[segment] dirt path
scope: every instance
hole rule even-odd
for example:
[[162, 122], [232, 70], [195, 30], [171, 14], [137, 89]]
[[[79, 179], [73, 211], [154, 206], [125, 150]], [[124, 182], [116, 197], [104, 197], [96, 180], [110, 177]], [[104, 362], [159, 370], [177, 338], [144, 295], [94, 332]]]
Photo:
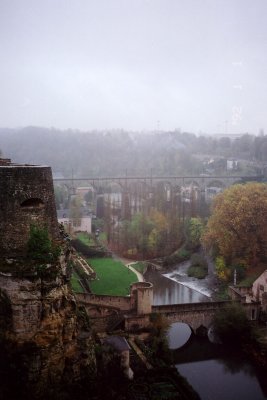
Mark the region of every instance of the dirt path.
[[144, 282], [144, 278], [142, 274], [133, 267], [132, 264], [135, 264], [135, 262], [130, 262], [132, 263], [126, 264], [127, 269], [128, 268], [135, 273], [137, 277], [139, 282]]
[[129, 269], [136, 274], [137, 278], [139, 282], [144, 282], [144, 278], [142, 274], [139, 271], [135, 270], [133, 266], [136, 262], [137, 261], [135, 261], [121, 257], [114, 253], [112, 253], [112, 257], [117, 260], [121, 261], [125, 266], [125, 267]]

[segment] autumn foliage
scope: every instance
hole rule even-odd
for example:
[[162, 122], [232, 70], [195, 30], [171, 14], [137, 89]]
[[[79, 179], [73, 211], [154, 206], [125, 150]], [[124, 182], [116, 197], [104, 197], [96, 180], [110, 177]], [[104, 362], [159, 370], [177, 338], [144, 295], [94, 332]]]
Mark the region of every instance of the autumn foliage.
[[267, 184], [259, 183], [236, 184], [215, 197], [212, 209], [212, 214], [209, 220], [204, 234], [202, 238], [202, 243], [206, 249], [213, 249], [216, 255], [222, 257], [227, 264], [233, 263], [254, 266], [260, 261], [265, 261], [267, 258]]

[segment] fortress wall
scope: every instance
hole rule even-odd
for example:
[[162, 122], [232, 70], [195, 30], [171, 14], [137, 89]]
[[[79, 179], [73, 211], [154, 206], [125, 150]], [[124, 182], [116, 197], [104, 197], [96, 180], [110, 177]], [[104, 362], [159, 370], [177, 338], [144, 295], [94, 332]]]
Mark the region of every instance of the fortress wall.
[[47, 227], [51, 239], [57, 239], [59, 234], [56, 212], [52, 175], [50, 167], [7, 164], [0, 163], [0, 229], [1, 233], [0, 240], [0, 254], [3, 256], [14, 257], [18, 255], [25, 255], [27, 242], [29, 238], [30, 225], [33, 224]]
[[111, 307], [117, 308], [123, 311], [127, 311], [131, 309], [131, 298], [128, 296], [111, 296], [105, 295], [83, 294], [75, 294], [75, 297], [77, 301], [81, 304], [87, 305], [95, 305]]
[[150, 326], [150, 314], [142, 314], [144, 315], [126, 316], [125, 317], [125, 330], [128, 331], [145, 328]]

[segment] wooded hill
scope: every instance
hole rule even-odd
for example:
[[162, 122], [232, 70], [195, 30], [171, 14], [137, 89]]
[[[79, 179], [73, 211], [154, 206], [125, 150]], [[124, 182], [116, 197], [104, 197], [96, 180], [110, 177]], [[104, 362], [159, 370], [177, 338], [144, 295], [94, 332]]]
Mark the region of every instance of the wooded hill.
[[[226, 158], [232, 157], [259, 162], [267, 162], [267, 136], [262, 135], [257, 137], [247, 134], [237, 138], [198, 136], [191, 133], [182, 132], [178, 130], [170, 132], [128, 132], [123, 130], [82, 132], [77, 130], [59, 130], [52, 128], [27, 127], [19, 129], [0, 129], [0, 148], [3, 156], [22, 163], [46, 164], [52, 166], [53, 172], [61, 172], [65, 177], [70, 177], [73, 169], [75, 176], [101, 176], [124, 175], [127, 168], [128, 175], [150, 174], [152, 169], [153, 174], [164, 175], [198, 174], [205, 173], [205, 161], [209, 160], [211, 156], [218, 159], [217, 165], [213, 166], [215, 173], [223, 173], [226, 169]], [[243, 172], [255, 173], [256, 167], [250, 167], [250, 171]], [[224, 160], [219, 160], [221, 156]]]

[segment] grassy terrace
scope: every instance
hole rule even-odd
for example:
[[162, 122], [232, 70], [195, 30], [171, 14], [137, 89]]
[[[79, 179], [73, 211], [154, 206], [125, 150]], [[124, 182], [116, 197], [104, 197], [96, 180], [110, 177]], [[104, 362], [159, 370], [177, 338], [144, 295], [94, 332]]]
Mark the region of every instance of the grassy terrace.
[[94, 258], [87, 261], [95, 271], [97, 275], [98, 279], [90, 282], [90, 288], [94, 294], [117, 295], [128, 295], [131, 283], [136, 282], [137, 278], [135, 274], [130, 270], [123, 265], [120, 261], [113, 260], [112, 258]]

